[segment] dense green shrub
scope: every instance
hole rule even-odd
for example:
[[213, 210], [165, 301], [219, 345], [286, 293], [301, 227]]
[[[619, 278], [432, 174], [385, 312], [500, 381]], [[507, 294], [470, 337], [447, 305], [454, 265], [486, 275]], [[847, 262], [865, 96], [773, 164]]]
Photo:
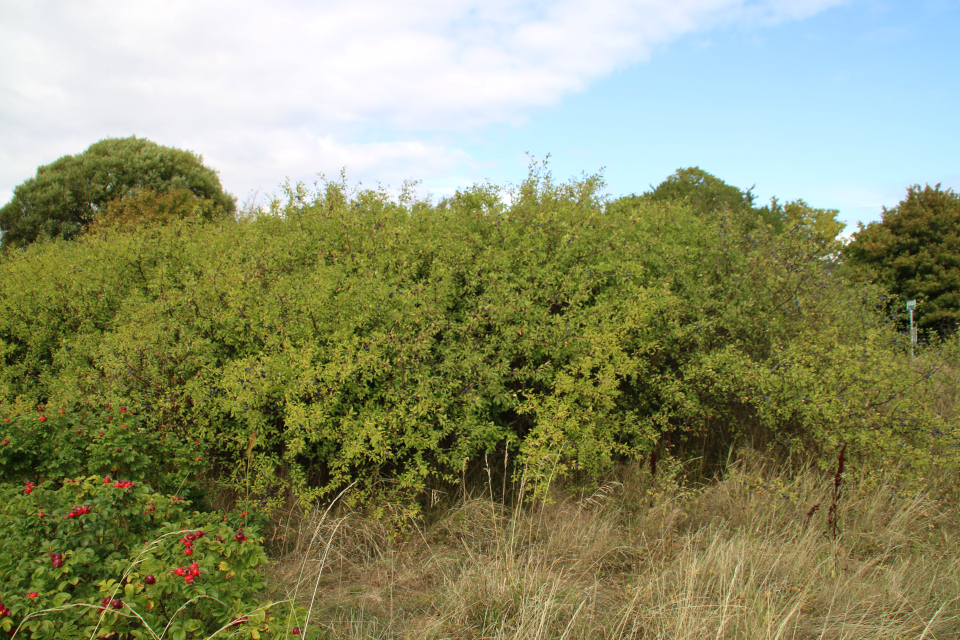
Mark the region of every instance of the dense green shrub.
[[28, 481], [40, 482], [91, 474], [103, 475], [112, 474], [140, 482], [147, 482], [157, 490], [181, 493], [188, 480], [204, 467], [200, 452], [200, 442], [186, 433], [147, 423], [142, 418], [131, 413], [124, 407], [94, 408], [36, 411], [4, 418], [0, 426], [0, 482], [22, 483]]
[[162, 194], [150, 189], [142, 189], [129, 196], [110, 201], [98, 210], [91, 222], [86, 225], [84, 232], [101, 234], [113, 231], [128, 232], [142, 226], [154, 224], [164, 224], [174, 220], [189, 218], [197, 218], [209, 221], [226, 217], [232, 213], [216, 200], [206, 197], [199, 197], [187, 188], [177, 188]]
[[[732, 447], [750, 440], [754, 445], [778, 442], [828, 461], [830, 451], [845, 441], [859, 445], [850, 449], [883, 465], [897, 460], [920, 466], [929, 463], [927, 445], [932, 434], [942, 437], [945, 425], [928, 404], [910, 402], [942, 367], [941, 360], [926, 360], [926, 366], [912, 366], [905, 354], [907, 342], [886, 316], [882, 291], [865, 287], [857, 288], [837, 276], [834, 261], [838, 245], [812, 225], [796, 225], [787, 232], [740, 222], [735, 214], [721, 218], [716, 225], [698, 223], [680, 207], [636, 208], [631, 218], [647, 238], [663, 237], [646, 270], [669, 283], [672, 291], [682, 299], [676, 313], [684, 330], [670, 343], [675, 359], [662, 374], [661, 410], [666, 440], [694, 445], [707, 458], [724, 455]], [[948, 450], [956, 456], [956, 436]]]
[[1, 483], [0, 491], [0, 629], [14, 637], [74, 639], [95, 637], [166, 638], [208, 638], [220, 629], [232, 630], [235, 638], [288, 638], [295, 618], [288, 607], [257, 601], [266, 586], [259, 570], [267, 559], [259, 540], [257, 519], [245, 513], [224, 515], [189, 511], [190, 501], [156, 492], [143, 483], [98, 476], [90, 476], [23, 484]]
[[740, 441], [774, 442], [818, 455], [847, 442], [854, 457], [875, 463], [905, 461], [917, 468], [933, 463], [931, 444], [955, 456], [955, 425], [912, 399], [936, 378], [936, 364], [912, 366], [900, 335], [885, 314], [880, 290], [853, 287], [836, 275], [834, 240], [803, 223], [781, 232], [734, 214], [705, 219], [685, 203], [636, 201], [605, 208], [597, 176], [560, 185], [536, 171], [508, 195], [491, 185], [469, 188], [434, 206], [331, 184], [311, 195], [299, 184], [255, 218], [227, 225], [189, 219], [127, 233], [43, 246], [4, 256], [0, 265], [0, 392], [9, 407], [124, 405], [160, 424], [196, 435], [210, 474], [227, 479], [248, 498], [263, 498], [285, 485], [305, 500], [327, 499], [352, 482], [354, 498], [418, 496], [430, 483], [453, 482], [469, 460], [505, 453], [535, 487], [563, 474], [594, 477], [619, 459], [641, 459], [661, 447], [715, 461]]

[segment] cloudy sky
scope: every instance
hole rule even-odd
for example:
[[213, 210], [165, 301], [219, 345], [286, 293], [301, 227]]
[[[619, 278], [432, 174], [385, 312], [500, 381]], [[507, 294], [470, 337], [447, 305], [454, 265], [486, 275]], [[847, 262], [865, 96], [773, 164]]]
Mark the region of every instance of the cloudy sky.
[[960, 0], [460, 0], [275, 0], [269, 3], [242, 0], [61, 0], [0, 0], [0, 204], [9, 200], [14, 187], [62, 155], [78, 153], [101, 138], [135, 135], [202, 154], [205, 163], [218, 170], [225, 188], [243, 201], [256, 191], [272, 194], [286, 178], [314, 183], [319, 172], [335, 178], [344, 166], [349, 181], [398, 189], [405, 179], [422, 180], [421, 192], [441, 196], [477, 182], [516, 183], [524, 178], [530, 157], [547, 157], [558, 180], [603, 170], [611, 196], [645, 191], [680, 167], [697, 166], [742, 189], [753, 185], [760, 200], [802, 198], [814, 206], [839, 209], [846, 222], [878, 220], [883, 206], [895, 206], [911, 183], [938, 183], [960, 189]]

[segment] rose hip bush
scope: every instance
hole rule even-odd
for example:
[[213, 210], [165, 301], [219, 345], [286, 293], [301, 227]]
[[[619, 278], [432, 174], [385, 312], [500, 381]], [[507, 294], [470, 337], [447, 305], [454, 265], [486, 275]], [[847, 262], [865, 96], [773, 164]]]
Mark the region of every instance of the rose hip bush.
[[258, 533], [262, 519], [248, 514], [191, 511], [191, 501], [156, 492], [142, 482], [97, 475], [56, 480], [0, 484], [0, 631], [22, 638], [170, 638], [177, 639], [219, 637], [256, 638], [292, 638], [295, 619], [288, 603], [265, 603], [256, 597], [266, 589], [260, 569], [267, 561]]
[[166, 427], [149, 428], [141, 417], [134, 415], [124, 407], [107, 406], [99, 410], [65, 408], [55, 408], [7, 417], [0, 424], [0, 481], [15, 482], [96, 474], [112, 474], [136, 481], [149, 481], [153, 487], [163, 491], [177, 491], [187, 477], [203, 469], [204, 459], [200, 442], [185, 434]]

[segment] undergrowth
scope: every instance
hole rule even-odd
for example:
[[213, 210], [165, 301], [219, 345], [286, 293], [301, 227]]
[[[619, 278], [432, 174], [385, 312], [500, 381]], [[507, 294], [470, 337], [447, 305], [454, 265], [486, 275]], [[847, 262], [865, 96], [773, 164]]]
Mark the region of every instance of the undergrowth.
[[943, 639], [960, 637], [960, 522], [956, 476], [943, 470], [902, 491], [876, 472], [799, 470], [750, 450], [730, 461], [721, 479], [698, 485], [684, 483], [678, 466], [651, 477], [649, 465], [624, 467], [593, 492], [576, 495], [555, 488], [550, 501], [504, 506], [492, 486], [482, 495], [468, 495], [413, 526], [412, 533], [400, 536], [388, 521], [345, 508], [287, 521], [276, 542], [279, 559], [268, 578], [279, 596], [295, 598], [310, 611], [307, 629], [323, 638], [690, 638], [812, 639], [909, 638]]

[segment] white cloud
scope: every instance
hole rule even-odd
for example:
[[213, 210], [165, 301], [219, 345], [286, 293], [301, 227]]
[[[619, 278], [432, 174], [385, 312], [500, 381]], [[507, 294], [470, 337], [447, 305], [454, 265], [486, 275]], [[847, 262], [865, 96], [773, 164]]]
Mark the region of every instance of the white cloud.
[[[414, 140], [378, 142], [353, 142], [339, 140], [333, 136], [317, 137], [307, 132], [295, 132], [278, 129], [258, 134], [246, 134], [235, 137], [226, 148], [221, 141], [210, 139], [209, 147], [218, 149], [216, 156], [205, 157], [205, 162], [218, 168], [227, 189], [235, 183], [234, 193], [242, 199], [255, 189], [270, 194], [285, 178], [313, 185], [322, 173], [327, 179], [336, 180], [343, 168], [350, 183], [362, 180], [367, 187], [374, 187], [376, 181], [396, 189], [407, 180], [430, 176], [443, 176], [459, 169], [468, 175], [478, 165], [461, 149]], [[265, 184], [264, 175], [271, 178]]]
[[449, 164], [470, 163], [461, 150], [422, 141], [426, 132], [465, 132], [492, 123], [521, 124], [534, 109], [555, 104], [619, 67], [648, 59], [654, 50], [686, 34], [725, 24], [757, 25], [802, 18], [845, 0], [569, 0], [514, 2], [503, 0], [425, 0], [414, 3], [379, 0], [282, 0], [266, 3], [243, 0], [89, 0], [85, 2], [0, 0], [0, 189], [3, 193], [61, 154], [79, 152], [101, 137], [137, 134], [164, 144], [201, 150], [221, 172], [227, 187], [240, 192], [258, 186], [252, 174], [261, 169], [259, 181], [344, 165], [358, 166], [362, 171], [396, 173], [404, 166], [441, 174]]

